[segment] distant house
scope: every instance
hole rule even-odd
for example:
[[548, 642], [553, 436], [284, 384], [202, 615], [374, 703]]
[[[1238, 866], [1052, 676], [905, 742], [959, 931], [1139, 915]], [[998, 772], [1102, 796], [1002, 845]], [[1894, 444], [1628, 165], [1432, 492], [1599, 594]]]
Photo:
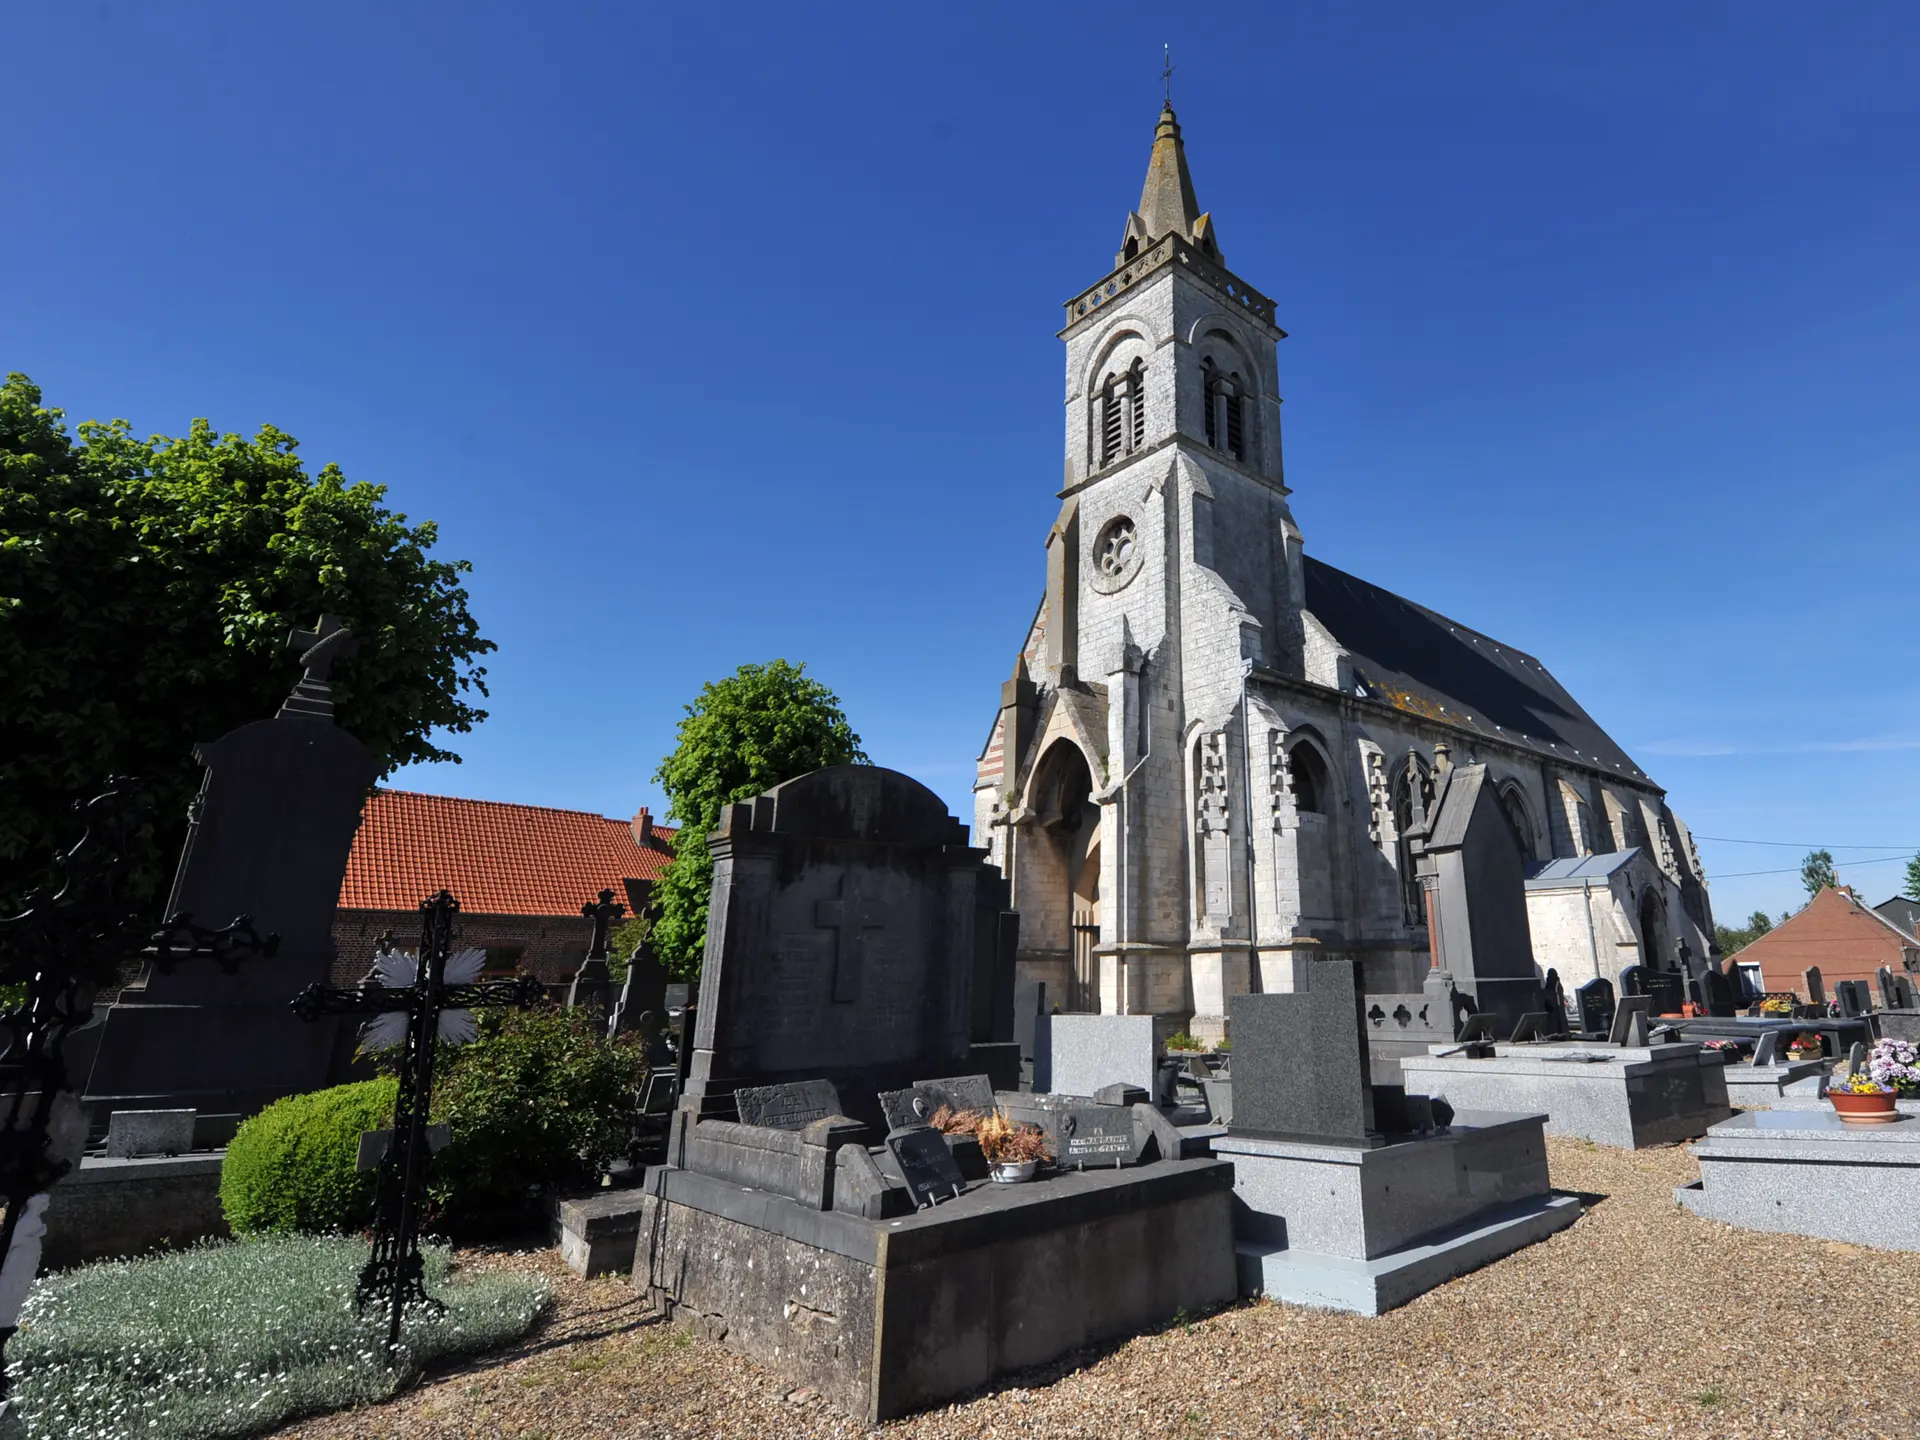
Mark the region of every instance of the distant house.
[[1846, 889], [1824, 888], [1804, 908], [1737, 952], [1735, 962], [1766, 991], [1792, 991], [1805, 995], [1803, 971], [1817, 965], [1829, 994], [1834, 981], [1850, 979], [1872, 982], [1877, 968], [1884, 966], [1899, 974], [1903, 967], [1920, 968], [1920, 938], [1885, 915], [1884, 908], [1869, 908]]
[[605, 887], [634, 914], [647, 904], [650, 891], [673, 856], [674, 829], [654, 824], [644, 807], [628, 822], [583, 812], [380, 789], [367, 801], [345, 873], [334, 924], [335, 984], [352, 984], [366, 973], [379, 936], [389, 930], [403, 950], [418, 945], [418, 903], [444, 887], [462, 904], [458, 923], [461, 942], [486, 949], [491, 971], [525, 971], [552, 985], [565, 982], [577, 968], [590, 940], [591, 924], [580, 912]]
[[1920, 935], [1920, 901], [1900, 894], [1874, 907], [1876, 912], [1903, 930], [1911, 934]]

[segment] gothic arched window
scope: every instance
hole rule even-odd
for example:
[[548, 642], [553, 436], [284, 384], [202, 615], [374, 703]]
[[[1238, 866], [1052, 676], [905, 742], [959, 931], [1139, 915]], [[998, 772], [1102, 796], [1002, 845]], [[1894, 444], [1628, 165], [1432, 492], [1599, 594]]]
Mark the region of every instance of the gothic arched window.
[[1144, 362], [1136, 358], [1124, 373], [1109, 374], [1102, 386], [1098, 400], [1099, 450], [1099, 466], [1103, 468], [1143, 446], [1145, 433]]
[[1243, 462], [1246, 457], [1245, 388], [1238, 372], [1222, 372], [1209, 357], [1202, 361], [1205, 395], [1205, 439], [1209, 446]]
[[1288, 774], [1296, 811], [1310, 813], [1325, 813], [1328, 791], [1324, 766], [1310, 745], [1302, 743], [1294, 746], [1288, 756]]
[[1533, 827], [1524, 797], [1518, 785], [1509, 783], [1498, 791], [1499, 803], [1520, 850], [1523, 863], [1531, 863], [1536, 859]]

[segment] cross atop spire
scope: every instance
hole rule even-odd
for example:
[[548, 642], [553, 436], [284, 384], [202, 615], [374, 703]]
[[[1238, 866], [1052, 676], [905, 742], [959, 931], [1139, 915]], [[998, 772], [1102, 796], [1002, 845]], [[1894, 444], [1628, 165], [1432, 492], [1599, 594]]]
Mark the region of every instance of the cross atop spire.
[[1168, 82], [1167, 98], [1158, 120], [1139, 207], [1128, 216], [1119, 263], [1124, 263], [1134, 253], [1171, 233], [1196, 244], [1216, 260], [1220, 258], [1210, 216], [1199, 209], [1182, 142], [1181, 130], [1170, 101], [1171, 53], [1162, 77]]

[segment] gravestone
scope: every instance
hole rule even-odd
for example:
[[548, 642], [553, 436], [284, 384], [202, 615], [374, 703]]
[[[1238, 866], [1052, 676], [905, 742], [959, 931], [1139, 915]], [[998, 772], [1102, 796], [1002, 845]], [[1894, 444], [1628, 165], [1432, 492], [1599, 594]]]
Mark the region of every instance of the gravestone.
[[[1408, 832], [1417, 870], [1432, 902], [1430, 932], [1433, 965], [1451, 973], [1473, 996], [1477, 1010], [1498, 1016], [1504, 1034], [1521, 1015], [1541, 1008], [1525, 895], [1525, 859], [1484, 764], [1468, 764], [1441, 770], [1429, 819]], [[1242, 1116], [1248, 1112], [1243, 1095], [1238, 1102]]]
[[1893, 973], [1889, 967], [1883, 965], [1876, 968], [1875, 980], [1880, 999], [1880, 1008], [1889, 1009], [1899, 1008], [1898, 1001], [1895, 991]]
[[882, 1119], [876, 1092], [908, 1088], [916, 1076], [973, 1074], [972, 1046], [1012, 1040], [1011, 1000], [1001, 1016], [983, 1012], [973, 1002], [981, 989], [1012, 996], [1000, 972], [1011, 965], [1006, 884], [937, 796], [909, 777], [880, 767], [850, 765], [814, 771], [724, 810], [710, 845], [714, 865], [701, 1000], [680, 1113], [724, 1118], [735, 1089], [815, 1079], [832, 1081], [847, 1115], [877, 1127]]
[[1596, 977], [1577, 988], [1576, 995], [1580, 1025], [1583, 1034], [1595, 1037], [1604, 1036], [1610, 1033], [1616, 1006], [1614, 985], [1604, 977]]
[[186, 1110], [151, 1110], [115, 1111], [110, 1114], [105, 1153], [111, 1158], [130, 1158], [144, 1156], [183, 1154], [192, 1151], [196, 1111]]
[[1649, 1045], [1650, 1033], [1649, 1012], [1650, 1000], [1644, 996], [1629, 996], [1621, 998], [1616, 1007], [1608, 1041], [1614, 1045], [1640, 1047]]
[[1762, 1033], [1758, 1039], [1752, 1061], [1755, 1066], [1770, 1066], [1778, 1063], [1779, 1031], [1769, 1030]]
[[928, 1123], [943, 1104], [955, 1112], [990, 1113], [995, 1109], [994, 1090], [987, 1076], [979, 1075], [918, 1082], [905, 1089], [880, 1092], [878, 1098], [888, 1130]]
[[923, 1208], [958, 1195], [964, 1187], [964, 1179], [943, 1136], [928, 1128], [914, 1128], [888, 1135], [885, 1144], [900, 1168], [916, 1208]]
[[1035, 1088], [1058, 1094], [1089, 1096], [1107, 1084], [1127, 1083], [1153, 1091], [1158, 1089], [1154, 1016], [1146, 1014], [1130, 1015], [1059, 1014], [1040, 1017], [1036, 1025], [1046, 1032], [1045, 1065], [1036, 1067]]
[[89, 1110], [196, 1108], [202, 1113], [248, 1114], [283, 1096], [322, 1089], [330, 1082], [340, 1021], [304, 1025], [289, 1003], [311, 984], [327, 984], [334, 959], [332, 929], [348, 855], [378, 763], [361, 741], [335, 726], [328, 678], [332, 664], [353, 654], [356, 644], [336, 618], [324, 615], [315, 631], [292, 633], [305, 673], [277, 714], [195, 746], [195, 756], [206, 769], [166, 912], [214, 925], [248, 914], [259, 933], [280, 935], [278, 953], [228, 976], [209, 960], [184, 961], [170, 974], [143, 974], [109, 1007], [83, 1098]]
[[1553, 1035], [1565, 1035], [1569, 1029], [1567, 1000], [1563, 982], [1556, 969], [1549, 967], [1542, 985], [1542, 1005], [1548, 1016], [1548, 1032]]
[[1701, 1004], [1709, 1017], [1729, 1017], [1738, 1013], [1738, 993], [1732, 981], [1719, 969], [1710, 966], [1702, 971], [1699, 982], [1702, 996]]
[[1045, 1028], [1039, 1024], [1040, 1018], [1048, 1013], [1047, 987], [1044, 981], [1023, 980], [1016, 989], [1014, 1005], [1015, 1041], [1019, 1049], [1021, 1069], [1019, 1088], [1030, 1091], [1036, 1087], [1036, 1074], [1041, 1062], [1037, 1058], [1038, 1047], [1044, 1044], [1046, 1039]]
[[1892, 980], [1895, 1002], [1891, 1008], [1910, 1011], [1920, 1007], [1916, 1005], [1916, 994], [1913, 982], [1908, 975], [1901, 973], [1893, 976]]
[[1841, 980], [1834, 985], [1834, 997], [1838, 1004], [1840, 1018], [1858, 1018], [1870, 1008], [1870, 1000], [1866, 993], [1865, 981]]
[[613, 1035], [639, 1030], [650, 1041], [653, 1037], [640, 1017], [650, 1016], [652, 1030], [664, 1030], [665, 1000], [669, 979], [667, 972], [649, 946], [643, 942], [634, 949], [628, 960], [626, 977], [621, 986], [609, 1020], [609, 1033]]
[[1237, 995], [1228, 1000], [1229, 1026], [1234, 1039], [1234, 1133], [1364, 1147], [1381, 1143], [1375, 1120], [1359, 963], [1337, 959], [1310, 961], [1307, 988], [1305, 992]]
[[1809, 1003], [1814, 1006], [1824, 1008], [1828, 1002], [1821, 972], [1817, 966], [1806, 968], [1803, 972], [1803, 982], [1806, 988]]
[[735, 1091], [734, 1098], [741, 1124], [787, 1130], [803, 1130], [810, 1124], [840, 1113], [840, 1103], [832, 1084], [822, 1079], [760, 1087], [745, 1087]]
[[587, 954], [570, 982], [565, 1003], [567, 1009], [584, 1008], [604, 1014], [612, 1008], [613, 994], [611, 972], [607, 957], [610, 929], [613, 923], [625, 914], [626, 905], [614, 901], [612, 889], [601, 889], [596, 902], [585, 903], [581, 909], [582, 916], [594, 922]]

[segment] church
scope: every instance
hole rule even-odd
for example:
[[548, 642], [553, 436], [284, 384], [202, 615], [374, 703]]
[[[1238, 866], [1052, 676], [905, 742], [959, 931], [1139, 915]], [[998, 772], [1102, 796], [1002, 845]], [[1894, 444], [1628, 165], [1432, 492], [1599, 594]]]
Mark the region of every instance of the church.
[[[1228, 266], [1214, 217], [1200, 209], [1171, 103], [1160, 113], [1139, 208], [1128, 215], [1111, 271], [1066, 304], [1065, 488], [1046, 545], [1046, 586], [977, 764], [975, 837], [1007, 874], [1021, 918], [1020, 977], [1046, 983], [1049, 1009], [1155, 1015], [1158, 1029], [1222, 1039], [1230, 994], [1298, 989], [1310, 958], [1360, 959], [1368, 992], [1416, 992], [1442, 954], [1438, 878], [1422, 851], [1438, 844], [1436, 806], [1461, 795], [1505, 823], [1517, 855], [1508, 886], [1526, 984], [1553, 968], [1568, 987], [1636, 965], [1681, 971], [1712, 953], [1705, 875], [1690, 836], [1656, 784], [1533, 657], [1308, 555], [1284, 478], [1276, 307]], [[1463, 990], [1488, 992], [1496, 979], [1452, 963]]]

